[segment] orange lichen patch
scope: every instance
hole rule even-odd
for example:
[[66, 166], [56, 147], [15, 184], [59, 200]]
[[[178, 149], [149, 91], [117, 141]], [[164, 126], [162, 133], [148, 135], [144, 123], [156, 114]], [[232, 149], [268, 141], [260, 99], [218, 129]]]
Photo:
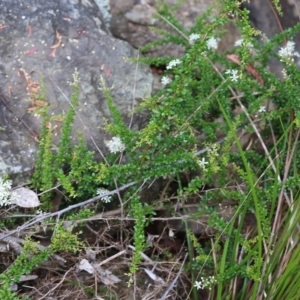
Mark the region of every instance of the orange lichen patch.
[[12, 85], [8, 85], [7, 89], [7, 93], [9, 97], [12, 97], [12, 87], [13, 89]]
[[58, 31], [56, 31], [56, 36], [57, 42], [49, 48], [53, 49], [49, 55], [50, 57], [54, 57], [57, 49], [61, 44], [62, 42], [62, 38]]
[[36, 53], [39, 49], [36, 47], [32, 49], [27, 51], [26, 54], [26, 55], [30, 55]]
[[26, 81], [27, 85], [30, 84], [31, 78], [29, 74], [22, 68], [21, 68], [18, 73], [19, 76], [21, 77], [23, 75]]
[[31, 112], [39, 110], [42, 108], [43, 108], [49, 105], [49, 103], [43, 100], [41, 100], [33, 95], [31, 97], [31, 104], [32, 106], [26, 110], [28, 110], [28, 112]]
[[39, 91], [39, 85], [38, 81], [34, 81], [32, 80], [30, 75], [24, 70], [26, 69], [21, 68], [19, 71], [19, 76], [21, 76], [23, 75], [25, 79], [27, 84], [26, 91], [30, 93], [37, 94]]
[[55, 49], [53, 49], [49, 55], [50, 57], [54, 57], [57, 49], [56, 47]]
[[30, 76], [23, 68], [19, 70], [19, 76], [24, 76], [27, 85], [26, 90], [29, 94], [30, 92], [31, 107], [29, 108], [28, 109], [29, 112], [38, 110], [45, 107], [49, 105], [49, 103], [39, 97], [39, 88], [40, 90], [39, 82], [37, 81], [33, 81]]
[[110, 76], [111, 74], [111, 69], [110, 68], [106, 68], [105, 70], [105, 74], [106, 76]]
[[60, 46], [62, 42], [62, 38], [58, 31], [56, 31], [56, 37], [57, 41], [54, 45], [49, 48], [53, 49], [56, 49]]

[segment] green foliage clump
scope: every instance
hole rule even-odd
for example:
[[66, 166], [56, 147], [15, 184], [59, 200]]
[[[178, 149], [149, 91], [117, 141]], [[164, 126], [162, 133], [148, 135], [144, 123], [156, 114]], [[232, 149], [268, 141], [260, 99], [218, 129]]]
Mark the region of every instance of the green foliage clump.
[[[80, 197], [88, 195], [94, 195], [96, 187], [95, 176], [90, 170], [94, 168], [95, 165], [93, 152], [89, 151], [86, 146], [85, 142], [80, 133], [78, 133], [79, 139], [78, 145], [74, 147], [71, 146], [71, 139], [72, 127], [76, 113], [76, 109], [79, 104], [79, 75], [76, 69], [73, 75], [73, 80], [69, 85], [74, 89], [71, 97], [69, 110], [64, 116], [54, 116], [50, 117], [47, 111], [43, 111], [42, 118], [43, 116], [42, 128], [40, 137], [38, 159], [35, 172], [31, 182], [35, 188], [41, 191], [49, 191], [59, 182], [71, 198]], [[61, 118], [62, 127], [59, 147], [53, 147], [53, 130], [51, 121]], [[51, 197], [51, 193], [46, 193], [42, 195], [42, 200], [45, 205], [44, 208], [47, 208], [47, 202]]]
[[73, 234], [70, 229], [64, 229], [63, 225], [59, 223], [56, 228], [55, 234], [52, 238], [50, 247], [44, 248], [39, 248], [39, 242], [34, 242], [27, 236], [24, 241], [22, 252], [16, 259], [9, 269], [0, 275], [0, 295], [1, 299], [18, 300], [20, 299], [17, 294], [11, 290], [11, 285], [14, 283], [18, 283], [22, 275], [30, 274], [33, 269], [37, 267], [42, 263], [48, 260], [50, 256], [60, 251], [70, 251], [74, 253], [78, 252], [83, 246], [83, 243], [78, 240], [77, 234]]
[[72, 227], [65, 229], [63, 225], [62, 224], [58, 224], [55, 229], [55, 233], [51, 240], [51, 248], [53, 252], [60, 251], [66, 251], [70, 252], [75, 253], [79, 251], [80, 247], [84, 247], [84, 243], [78, 240], [78, 236], [81, 232], [76, 233], [72, 233]]

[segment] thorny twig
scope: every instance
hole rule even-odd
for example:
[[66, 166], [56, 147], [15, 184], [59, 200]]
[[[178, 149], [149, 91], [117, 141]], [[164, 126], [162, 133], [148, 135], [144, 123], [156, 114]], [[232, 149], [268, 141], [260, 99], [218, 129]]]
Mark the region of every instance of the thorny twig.
[[73, 267], [69, 269], [64, 275], [59, 283], [58, 283], [44, 295], [40, 298], [38, 299], [40, 300], [44, 299], [46, 297], [50, 294], [62, 284], [66, 278], [66, 277], [70, 271], [74, 269], [74, 267]]
[[167, 299], [166, 298], [169, 293], [173, 288], [177, 281], [179, 277], [182, 272], [184, 265], [185, 262], [187, 258], [188, 254], [187, 252], [186, 254], [183, 261], [180, 269], [176, 276], [167, 289], [163, 295], [160, 299], [161, 300]]

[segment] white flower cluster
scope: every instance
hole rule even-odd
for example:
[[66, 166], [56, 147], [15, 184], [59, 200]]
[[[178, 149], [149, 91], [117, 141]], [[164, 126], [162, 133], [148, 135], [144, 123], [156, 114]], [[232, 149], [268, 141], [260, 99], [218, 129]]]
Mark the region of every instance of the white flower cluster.
[[[105, 203], [110, 203], [112, 199], [112, 197], [110, 196], [103, 196], [105, 197], [101, 198], [101, 201]], [[100, 196], [107, 193], [108, 192], [110, 192], [106, 189], [100, 188], [97, 190], [97, 195], [101, 195]]]
[[3, 180], [3, 178], [0, 178], [0, 206], [4, 206], [9, 205], [15, 202], [17, 196], [15, 193], [11, 193], [11, 189], [12, 181], [10, 180]]
[[260, 107], [257, 114], [255, 115], [256, 119], [259, 115], [260, 114], [267, 112], [266, 111], [266, 107], [264, 106], [260, 106]]
[[200, 34], [192, 33], [189, 37], [189, 41], [191, 44], [195, 41], [199, 39], [200, 39]]
[[211, 37], [210, 37], [207, 42], [206, 44], [208, 49], [216, 50], [218, 47], [218, 43], [220, 39], [219, 38]]
[[231, 81], [235, 82], [237, 81], [239, 77], [238, 72], [237, 70], [230, 69], [226, 71], [225, 74], [228, 74], [230, 78]]
[[121, 137], [113, 137], [112, 140], [107, 142], [106, 144], [109, 149], [110, 152], [115, 154], [115, 153], [124, 151], [125, 149], [125, 145], [120, 138]]
[[182, 62], [178, 59], [177, 59], [170, 61], [168, 65], [167, 64], [166, 69], [171, 69], [176, 66], [180, 64]]
[[[244, 39], [240, 39], [236, 41], [234, 45], [237, 47], [242, 46], [243, 40]], [[252, 44], [248, 42], [246, 45], [248, 48], [253, 48], [253, 44]]]
[[200, 289], [203, 289], [207, 287], [208, 287], [210, 291], [211, 290], [211, 286], [215, 283], [217, 282], [217, 281], [214, 276], [210, 276], [206, 278], [202, 277], [200, 277], [200, 281], [195, 281], [195, 285], [194, 286], [198, 289], [196, 290]]
[[[212, 50], [216, 50], [218, 47], [218, 42], [221, 40], [218, 38], [216, 38], [212, 36], [212, 37], [209, 38], [206, 43], [208, 49]], [[197, 34], [193, 33], [189, 36], [189, 40], [190, 44], [192, 44], [201, 37], [200, 34]]]
[[167, 76], [163, 76], [161, 79], [161, 83], [164, 85], [166, 85], [170, 83], [171, 81], [171, 79]]
[[294, 51], [295, 49], [295, 43], [292, 41], [288, 41], [285, 47], [281, 47], [279, 51], [278, 50], [278, 55], [283, 59], [287, 59], [293, 61], [293, 56], [300, 57], [300, 54], [298, 52]]

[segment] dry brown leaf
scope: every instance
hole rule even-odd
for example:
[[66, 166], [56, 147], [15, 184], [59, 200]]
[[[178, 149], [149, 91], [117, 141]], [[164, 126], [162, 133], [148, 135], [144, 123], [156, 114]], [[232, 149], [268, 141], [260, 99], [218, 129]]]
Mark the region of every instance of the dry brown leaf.
[[59, 47], [61, 45], [62, 39], [62, 38], [58, 31], [56, 31], [56, 37], [58, 41], [56, 41], [58, 42], [49, 48], [54, 49], [55, 49]]
[[29, 189], [22, 187], [19, 188], [11, 192], [15, 196], [13, 197], [14, 199], [13, 204], [15, 204], [21, 207], [28, 208], [32, 208], [36, 207], [40, 205], [40, 202], [36, 193], [33, 191]]

